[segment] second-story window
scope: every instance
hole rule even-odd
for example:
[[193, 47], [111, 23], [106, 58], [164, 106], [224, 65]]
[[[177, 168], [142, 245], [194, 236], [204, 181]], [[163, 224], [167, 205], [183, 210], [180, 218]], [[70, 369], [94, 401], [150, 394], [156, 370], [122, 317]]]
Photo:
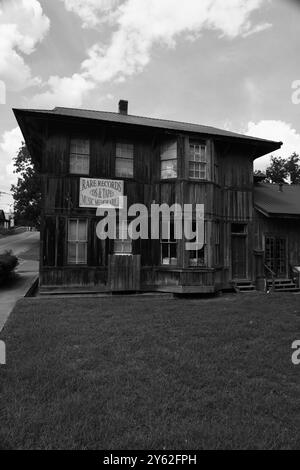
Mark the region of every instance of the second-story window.
[[161, 150], [160, 154], [161, 160], [161, 179], [177, 178], [177, 140], [172, 140], [166, 142], [161, 145]]
[[115, 173], [117, 177], [133, 178], [134, 174], [134, 148], [133, 144], [127, 143], [116, 143], [116, 154], [115, 169]]
[[77, 174], [82, 174], [87, 175], [89, 174], [90, 156], [90, 142], [88, 139], [84, 139], [72, 138], [70, 142], [70, 173]]
[[189, 177], [192, 179], [208, 179], [207, 157], [206, 152], [206, 145], [198, 143], [192, 143], [191, 141], [189, 152]]

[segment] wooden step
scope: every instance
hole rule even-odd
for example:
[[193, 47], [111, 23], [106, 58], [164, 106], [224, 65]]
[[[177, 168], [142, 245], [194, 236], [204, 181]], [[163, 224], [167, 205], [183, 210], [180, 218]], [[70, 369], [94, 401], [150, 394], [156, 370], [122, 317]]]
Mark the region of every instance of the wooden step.
[[[292, 283], [293, 284], [294, 284], [292, 280], [290, 279], [275, 279], [274, 282], [275, 285], [288, 285]], [[268, 285], [272, 285], [273, 283], [273, 281], [271, 280], [267, 280]]]
[[300, 291], [299, 287], [295, 286], [296, 287], [286, 287], [282, 288], [278, 287], [277, 289], [274, 289], [274, 292], [298, 292]]
[[244, 280], [240, 280], [242, 281], [235, 281], [233, 284], [234, 288], [236, 292], [252, 292], [256, 290], [255, 286], [253, 285], [252, 281]]
[[274, 291], [277, 292], [292, 292], [299, 291], [300, 289], [291, 279], [275, 279], [274, 282], [271, 280], [267, 280], [267, 285], [268, 289], [271, 289], [273, 285], [274, 287]]

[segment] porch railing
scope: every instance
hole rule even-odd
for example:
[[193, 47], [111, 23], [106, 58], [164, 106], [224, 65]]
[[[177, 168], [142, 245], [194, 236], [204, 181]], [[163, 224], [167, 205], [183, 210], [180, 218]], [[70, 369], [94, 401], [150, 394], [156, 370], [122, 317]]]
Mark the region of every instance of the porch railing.
[[[266, 264], [264, 264], [264, 267], [267, 272], [271, 275], [272, 284], [271, 291], [274, 291], [275, 289], [275, 285], [276, 273]], [[266, 291], [268, 287], [266, 280]]]

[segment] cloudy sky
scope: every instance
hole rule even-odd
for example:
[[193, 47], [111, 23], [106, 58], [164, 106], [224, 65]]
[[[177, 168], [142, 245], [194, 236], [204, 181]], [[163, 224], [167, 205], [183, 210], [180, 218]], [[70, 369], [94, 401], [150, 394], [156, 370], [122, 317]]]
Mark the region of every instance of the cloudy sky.
[[[300, 35], [300, 2], [292, 0], [181, 0], [0, 0], [0, 191], [9, 192], [10, 184], [16, 180], [11, 163], [22, 139], [11, 109], [13, 107], [48, 108], [63, 106], [116, 111], [119, 99], [128, 99], [129, 113], [205, 124], [285, 142], [280, 154], [286, 157], [294, 151], [300, 152], [300, 102], [300, 91], [299, 39]], [[270, 157], [264, 157], [256, 161], [256, 168], [264, 169]], [[3, 194], [0, 198], [0, 207], [7, 209], [11, 199]]]

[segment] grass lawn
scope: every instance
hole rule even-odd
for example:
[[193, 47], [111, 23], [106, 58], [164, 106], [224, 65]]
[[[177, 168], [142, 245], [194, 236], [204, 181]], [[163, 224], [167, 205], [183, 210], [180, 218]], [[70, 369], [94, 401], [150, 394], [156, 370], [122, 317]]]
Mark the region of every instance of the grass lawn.
[[53, 299], [28, 298], [19, 302], [0, 336], [7, 346], [7, 366], [0, 366], [0, 442], [3, 449], [209, 449], [254, 448], [279, 449], [300, 448], [300, 367], [291, 364], [292, 342], [300, 337], [300, 295], [275, 293], [270, 295], [259, 294], [229, 295], [211, 299], [166, 299], [133, 297]]

